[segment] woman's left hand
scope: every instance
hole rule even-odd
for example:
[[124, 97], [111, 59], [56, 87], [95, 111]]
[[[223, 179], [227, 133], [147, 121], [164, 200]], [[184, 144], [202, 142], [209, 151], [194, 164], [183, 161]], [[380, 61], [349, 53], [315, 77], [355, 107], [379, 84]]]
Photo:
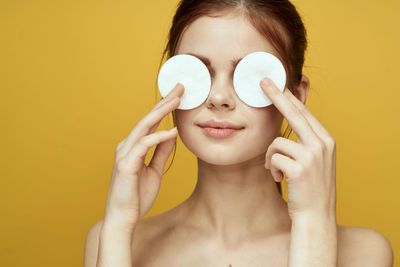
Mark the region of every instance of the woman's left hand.
[[330, 218], [336, 218], [336, 145], [335, 141], [328, 132], [311, 113], [300, 100], [295, 97], [286, 87], [282, 93], [271, 80], [267, 78], [263, 80], [270, 81], [269, 86], [260, 81], [261, 87], [267, 96], [287, 120], [289, 124], [296, 134], [298, 139], [297, 143], [286, 138], [278, 137], [271, 143], [266, 153], [266, 160], [265, 167], [271, 170], [271, 173], [277, 183], [283, 180], [283, 172], [286, 177], [289, 216], [293, 219], [304, 214], [314, 216], [324, 216]]

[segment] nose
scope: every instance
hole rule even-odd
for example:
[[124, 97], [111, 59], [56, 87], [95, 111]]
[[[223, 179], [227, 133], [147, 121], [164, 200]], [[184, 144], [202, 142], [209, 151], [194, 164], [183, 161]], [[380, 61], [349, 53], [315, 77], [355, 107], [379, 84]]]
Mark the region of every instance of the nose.
[[207, 108], [221, 110], [221, 111], [226, 110], [231, 110], [236, 107], [235, 92], [233, 86], [233, 79], [225, 78], [224, 80], [221, 76], [221, 79], [214, 79], [211, 86], [210, 92], [206, 100], [206, 104]]

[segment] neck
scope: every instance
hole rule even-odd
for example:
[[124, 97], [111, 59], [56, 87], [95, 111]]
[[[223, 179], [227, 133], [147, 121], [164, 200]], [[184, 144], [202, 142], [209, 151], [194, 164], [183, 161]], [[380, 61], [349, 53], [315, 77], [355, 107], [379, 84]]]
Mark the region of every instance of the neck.
[[213, 165], [198, 159], [198, 180], [194, 191], [187, 201], [189, 216], [186, 218], [192, 218], [192, 223], [211, 234], [227, 242], [235, 243], [250, 237], [270, 236], [281, 233], [290, 232], [290, 226], [291, 222], [288, 213], [287, 204], [280, 194], [271, 174], [264, 166], [265, 160], [265, 155], [261, 155], [251, 160], [239, 164], [222, 166], [218, 165]]

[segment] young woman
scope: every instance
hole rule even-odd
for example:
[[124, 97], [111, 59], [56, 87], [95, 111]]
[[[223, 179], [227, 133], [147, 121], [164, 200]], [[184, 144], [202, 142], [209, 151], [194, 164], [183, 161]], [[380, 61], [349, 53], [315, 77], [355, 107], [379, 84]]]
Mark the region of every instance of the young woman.
[[[307, 46], [306, 33], [301, 19], [294, 6], [288, 0], [182, 0], [173, 19], [167, 49], [168, 55], [191, 54], [203, 60], [209, 69], [212, 80], [211, 92], [205, 102], [192, 110], [177, 110], [184, 88], [179, 84], [144, 117], [137, 124], [128, 137], [118, 144], [104, 219], [94, 224], [88, 233], [85, 250], [85, 267], [116, 266], [120, 267], [167, 266], [291, 266], [296, 267], [309, 266], [367, 266], [392, 267], [393, 257], [391, 247], [383, 235], [371, 229], [343, 226], [336, 224], [335, 140], [305, 106], [310, 81], [302, 72], [305, 51]], [[192, 195], [178, 206], [162, 214], [144, 219], [156, 199], [166, 162], [174, 147], [178, 133], [186, 147], [198, 157], [198, 182]], [[244, 56], [257, 51], [272, 53], [281, 60], [287, 73], [286, 89], [282, 92], [267, 78], [259, 85], [274, 105], [255, 109], [241, 101], [235, 93], [232, 78], [235, 66]], [[214, 138], [205, 134], [202, 128], [210, 120], [240, 127], [233, 135], [225, 138]], [[284, 117], [299, 138], [297, 143], [278, 134]], [[172, 111], [177, 129], [155, 132], [161, 120]], [[284, 173], [287, 181], [288, 203], [282, 198], [280, 186]], [[147, 167], [144, 162], [148, 148], [158, 145], [150, 163]]]

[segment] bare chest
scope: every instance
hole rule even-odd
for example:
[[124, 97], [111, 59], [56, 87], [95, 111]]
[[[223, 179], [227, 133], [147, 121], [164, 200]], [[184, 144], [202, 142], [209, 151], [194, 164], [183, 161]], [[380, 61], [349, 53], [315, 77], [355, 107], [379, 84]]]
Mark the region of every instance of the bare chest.
[[177, 267], [181, 266], [200, 267], [273, 267], [287, 266], [288, 247], [284, 242], [252, 244], [251, 242], [241, 245], [240, 247], [227, 249], [222, 247], [214, 242], [197, 241], [194, 240], [189, 243], [182, 242], [168, 243], [161, 242], [151, 244], [145, 251], [133, 253], [133, 267], [151, 267], [170, 266]]

